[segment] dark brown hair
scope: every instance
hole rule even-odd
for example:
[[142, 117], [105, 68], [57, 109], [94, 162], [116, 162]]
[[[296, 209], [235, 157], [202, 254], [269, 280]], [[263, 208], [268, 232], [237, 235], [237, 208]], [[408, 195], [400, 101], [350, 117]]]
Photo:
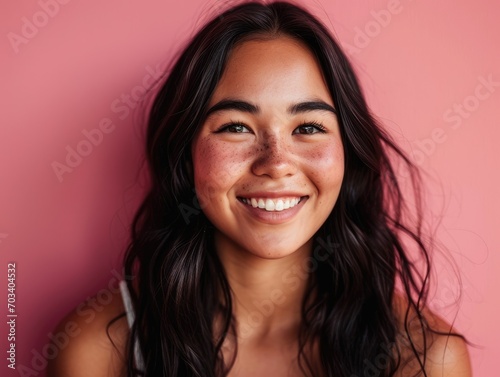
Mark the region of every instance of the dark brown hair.
[[[137, 318], [130, 333], [132, 340], [138, 340], [144, 360], [143, 376], [225, 376], [235, 360], [222, 360], [221, 348], [224, 339], [233, 327], [232, 296], [224, 270], [214, 251], [212, 225], [201, 211], [194, 209], [186, 222], [186, 208], [191, 207], [196, 198], [187, 167], [191, 159], [190, 150], [193, 137], [204, 121], [208, 103], [224, 71], [228, 55], [237, 43], [257, 36], [274, 38], [285, 35], [303, 42], [317, 57], [336, 108], [345, 153], [345, 175], [337, 203], [326, 221], [315, 236], [315, 247], [321, 247], [319, 240], [334, 240], [335, 250], [329, 250], [328, 258], [317, 261], [317, 268], [312, 272], [302, 309], [303, 320], [299, 338], [299, 359], [304, 375], [345, 377], [366, 376], [367, 364], [376, 365], [378, 376], [392, 376], [401, 364], [401, 353], [397, 340], [401, 333], [394, 310], [394, 294], [398, 283], [408, 305], [403, 334], [409, 341], [409, 347], [424, 373], [427, 325], [422, 314], [427, 297], [430, 266], [428, 249], [421, 234], [421, 214], [418, 201], [411, 218], [416, 219], [409, 224], [397, 175], [391, 163], [396, 158], [406, 168], [418, 199], [418, 173], [410, 161], [376, 122], [369, 111], [351, 64], [326, 27], [302, 7], [285, 2], [247, 2], [228, 9], [210, 21], [195, 35], [175, 61], [152, 105], [147, 131], [147, 158], [151, 179], [151, 187], [134, 220], [131, 241], [125, 260], [125, 275], [137, 276], [137, 284], [128, 281]], [[322, 371], [315, 371], [303, 349], [313, 341], [318, 341]], [[410, 331], [410, 313], [415, 313], [415, 324], [422, 329], [421, 341], [414, 340]], [[213, 323], [216, 315], [223, 317], [223, 328], [219, 338], [213, 341]], [[129, 357], [128, 376], [135, 375], [132, 341], [128, 347]], [[419, 261], [419, 269], [409, 256], [408, 244]], [[375, 364], [385, 354], [385, 363]], [[314, 300], [305, 300], [315, 291]]]

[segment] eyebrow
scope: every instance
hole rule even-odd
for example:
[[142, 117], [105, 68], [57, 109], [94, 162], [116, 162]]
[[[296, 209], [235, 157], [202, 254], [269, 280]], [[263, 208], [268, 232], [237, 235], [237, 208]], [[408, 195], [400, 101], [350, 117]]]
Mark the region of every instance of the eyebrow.
[[[252, 114], [257, 114], [261, 112], [259, 106], [252, 104], [248, 102], [236, 99], [224, 99], [209, 108], [206, 114], [206, 117], [214, 113], [229, 110], [235, 110]], [[337, 113], [336, 109], [332, 106], [321, 100], [312, 100], [294, 104], [288, 107], [287, 112], [292, 115], [296, 115], [296, 114], [314, 111], [327, 111], [336, 115]]]

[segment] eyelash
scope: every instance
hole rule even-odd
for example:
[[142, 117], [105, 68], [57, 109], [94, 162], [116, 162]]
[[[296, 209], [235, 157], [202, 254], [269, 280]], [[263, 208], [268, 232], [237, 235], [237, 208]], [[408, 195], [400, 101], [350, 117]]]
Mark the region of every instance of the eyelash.
[[[243, 127], [248, 128], [247, 125], [242, 122], [236, 121], [232, 121], [230, 122], [225, 124], [218, 128], [215, 132], [215, 133], [219, 133], [226, 132], [229, 127], [235, 126], [239, 126]], [[301, 127], [310, 126], [316, 127], [319, 131], [319, 133], [326, 133], [326, 129], [321, 123], [314, 121], [305, 121], [298, 126], [297, 129]]]
[[244, 123], [237, 121], [232, 121], [230, 122], [225, 124], [218, 128], [215, 132], [216, 133], [221, 133], [226, 131], [229, 127], [234, 126], [241, 126], [247, 128], [247, 127]]
[[316, 127], [319, 131], [319, 133], [326, 133], [326, 129], [321, 123], [314, 121], [310, 121], [312, 122], [304, 122], [300, 124], [297, 128], [307, 126], [311, 126]]

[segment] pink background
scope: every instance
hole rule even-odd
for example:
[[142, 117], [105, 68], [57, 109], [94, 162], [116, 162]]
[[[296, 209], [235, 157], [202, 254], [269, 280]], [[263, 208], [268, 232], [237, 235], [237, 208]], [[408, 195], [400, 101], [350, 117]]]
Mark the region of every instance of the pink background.
[[[142, 114], [138, 102], [156, 73], [207, 18], [207, 12], [216, 12], [225, 2], [189, 0], [178, 3], [167, 0], [129, 1], [23, 0], [0, 2], [0, 105], [1, 111], [0, 276], [6, 276], [8, 261], [16, 261], [17, 367], [23, 365], [42, 377], [35, 356], [43, 350], [56, 323], [68, 311], [108, 285], [114, 286], [127, 236], [129, 222], [143, 191], [141, 182], [136, 179], [142, 159]], [[428, 175], [428, 222], [439, 229], [436, 233], [461, 272], [463, 289], [460, 310], [456, 318], [457, 327], [482, 348], [471, 349], [475, 376], [492, 376], [498, 374], [499, 300], [498, 287], [500, 270], [498, 221], [499, 203], [497, 199], [500, 98], [499, 2], [491, 0], [466, 1], [396, 0], [348, 1], [313, 0], [303, 2], [329, 25], [352, 57], [373, 111]], [[432, 306], [451, 321], [458, 281], [439, 257], [436, 269], [441, 283], [433, 295]], [[1, 278], [0, 296], [1, 318], [0, 334], [1, 352], [5, 357], [7, 348], [6, 303], [6, 278]], [[54, 170], [54, 162], [64, 164], [69, 150], [78, 149], [86, 156], [58, 176]], [[27, 375], [9, 370], [4, 356], [0, 361], [0, 375]], [[95, 146], [85, 141], [88, 133], [93, 134]], [[97, 133], [99, 125], [108, 132]]]

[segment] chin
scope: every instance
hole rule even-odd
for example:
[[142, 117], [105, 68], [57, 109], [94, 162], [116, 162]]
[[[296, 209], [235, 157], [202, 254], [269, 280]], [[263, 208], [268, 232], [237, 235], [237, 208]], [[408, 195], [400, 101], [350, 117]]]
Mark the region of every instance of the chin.
[[267, 250], [255, 250], [249, 251], [251, 254], [255, 256], [263, 259], [272, 260], [285, 258], [289, 256], [294, 253], [289, 250], [271, 250], [265, 249]]
[[290, 231], [280, 235], [278, 231], [269, 230], [264, 234], [260, 233], [254, 234], [251, 232], [245, 235], [245, 238], [241, 238], [242, 234], [232, 234], [228, 235], [218, 230], [215, 235], [215, 242], [218, 252], [228, 257], [232, 254], [239, 255], [244, 258], [258, 258], [268, 260], [272, 260], [281, 259], [289, 257], [300, 257], [300, 255], [309, 256], [312, 249], [312, 239], [301, 237], [294, 238]]
[[309, 250], [311, 245], [306, 241], [301, 243], [291, 242], [281, 242], [274, 240], [276, 241], [266, 241], [257, 246], [254, 242], [252, 245], [242, 245], [242, 249], [254, 256], [264, 259], [269, 259], [269, 260], [286, 258], [293, 255], [296, 256], [300, 256], [296, 253], [304, 254]]

